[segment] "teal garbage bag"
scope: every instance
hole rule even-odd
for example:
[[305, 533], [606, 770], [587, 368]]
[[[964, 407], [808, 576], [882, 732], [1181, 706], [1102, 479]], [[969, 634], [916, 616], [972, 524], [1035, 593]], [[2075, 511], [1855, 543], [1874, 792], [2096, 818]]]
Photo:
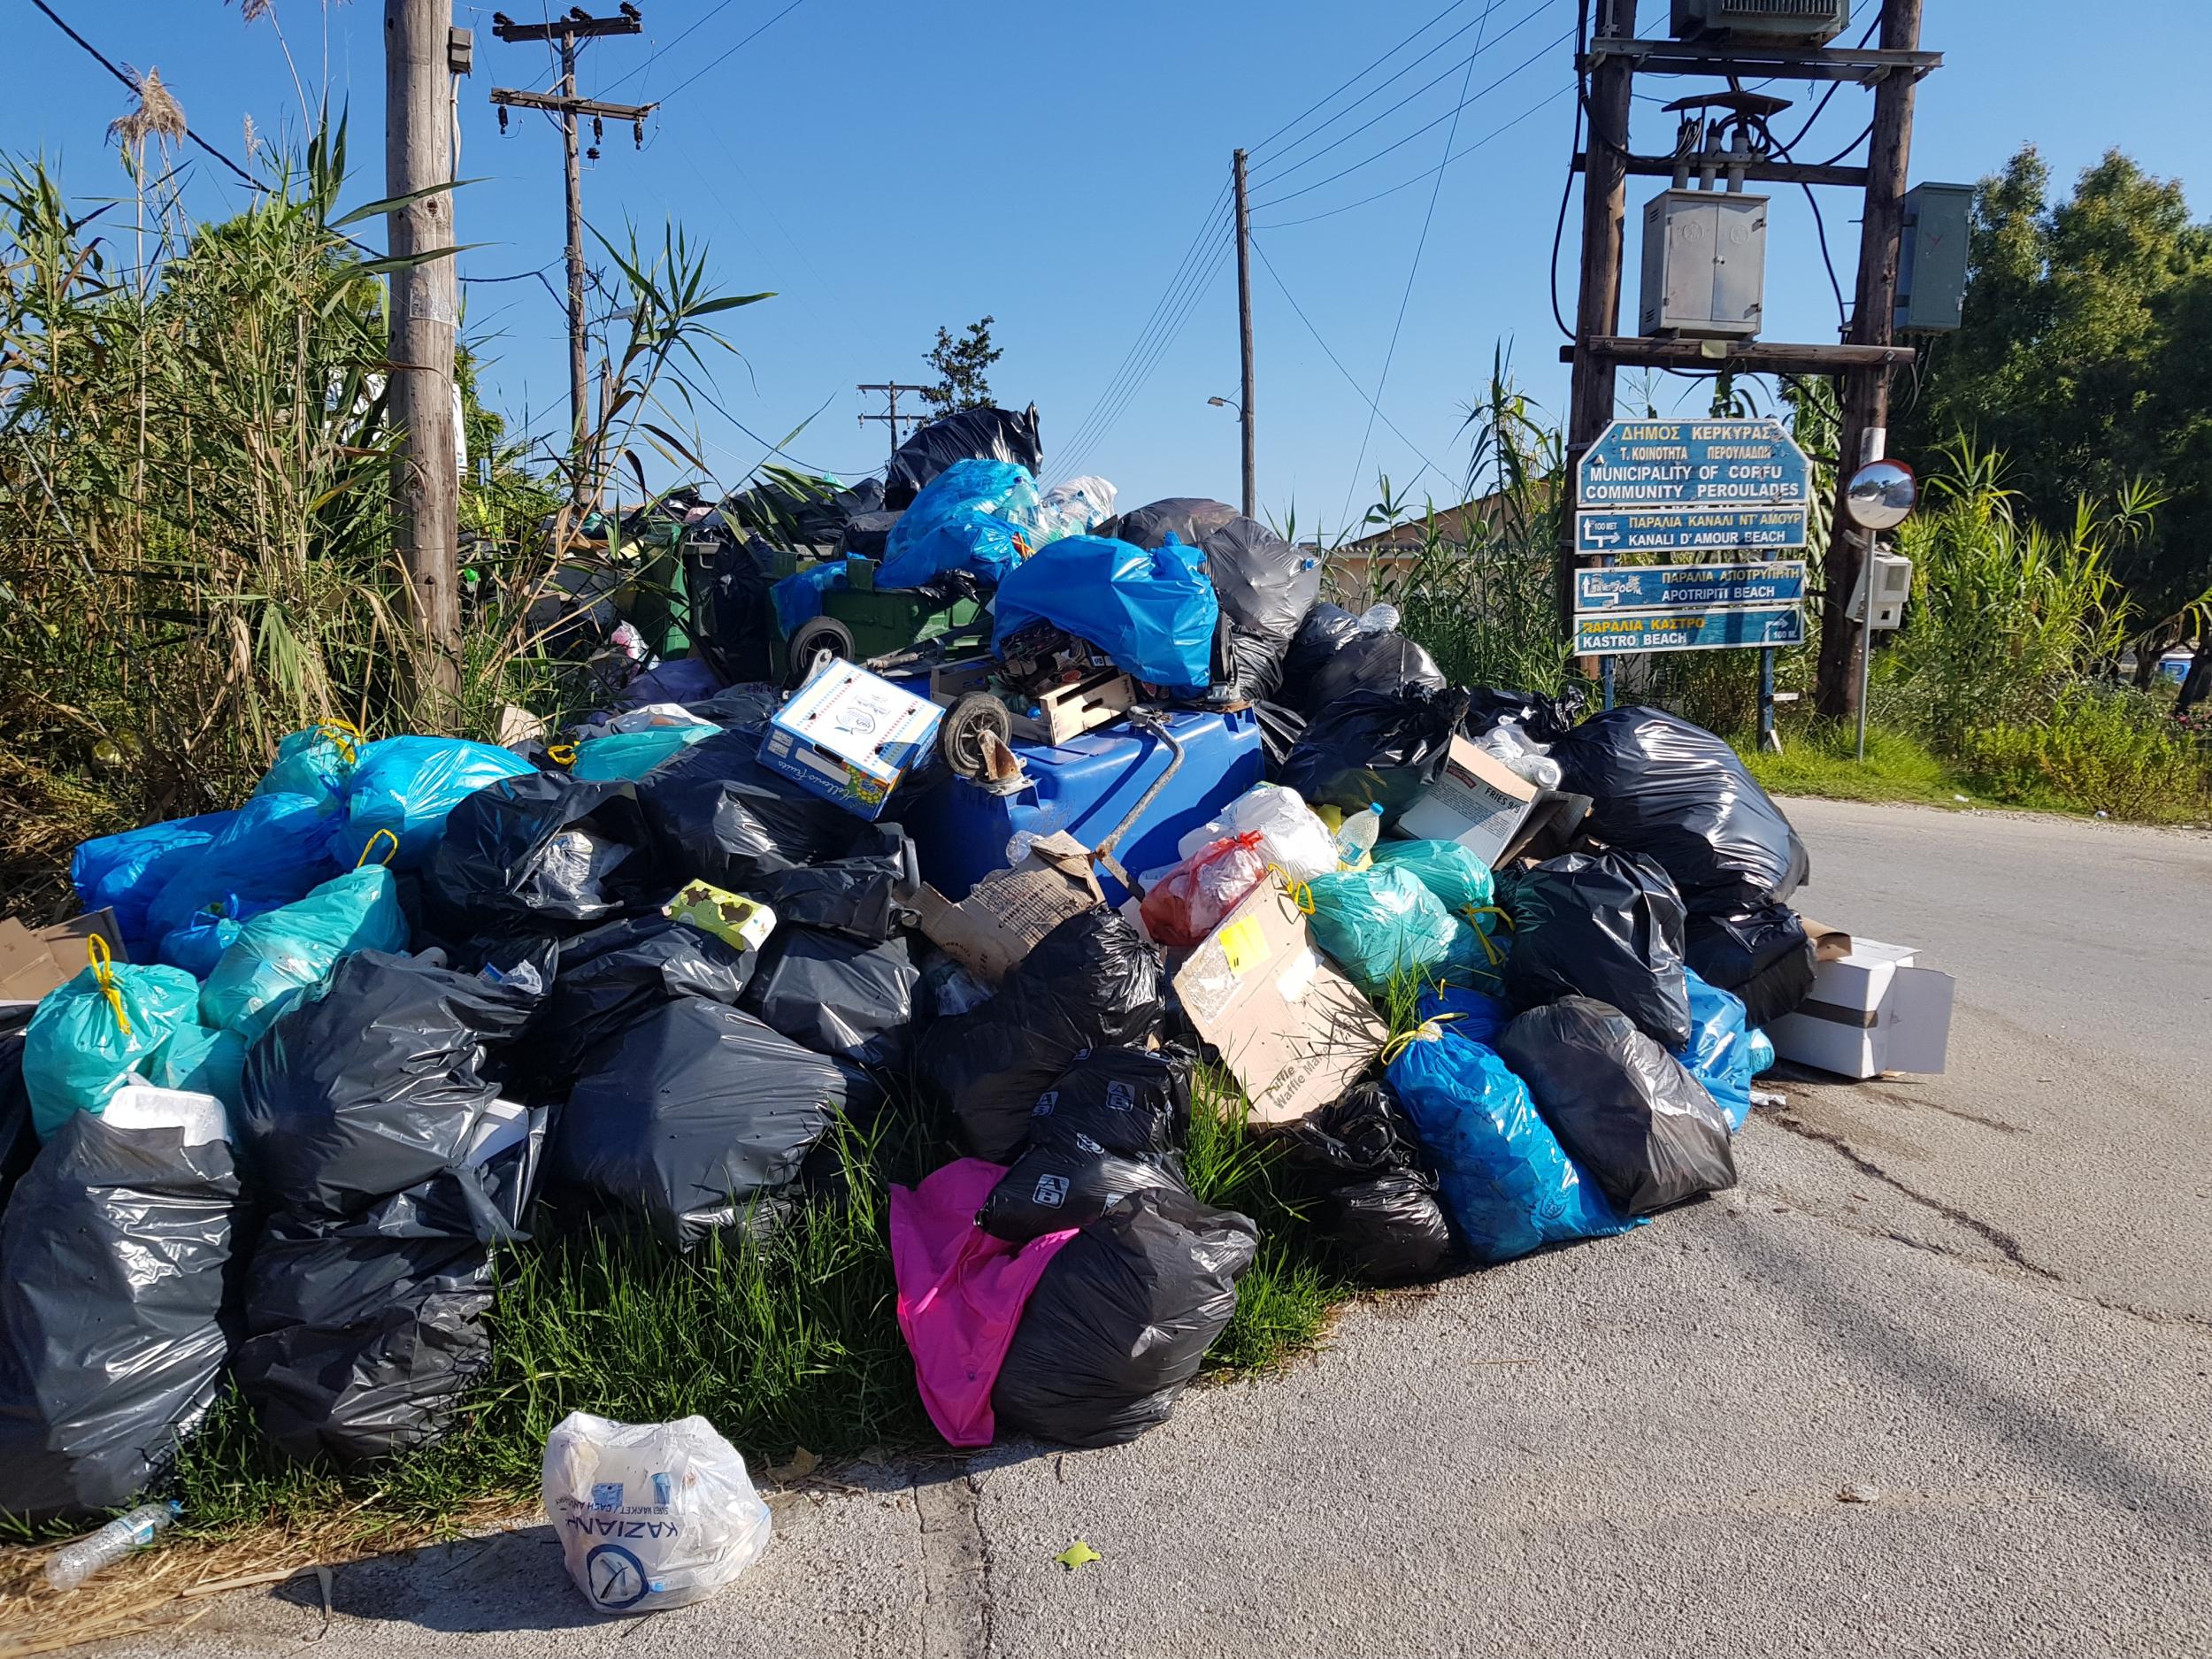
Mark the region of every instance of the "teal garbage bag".
[[75, 1111], [100, 1112], [130, 1071], [161, 1048], [178, 1029], [192, 1025], [200, 985], [188, 972], [165, 965], [111, 963], [96, 942], [93, 960], [82, 972], [41, 1000], [26, 1032], [22, 1064], [35, 1132], [42, 1143]]
[[1388, 1066], [1388, 1079], [1436, 1165], [1442, 1197], [1472, 1256], [1486, 1264], [1512, 1260], [1548, 1244], [1618, 1234], [1635, 1224], [1621, 1218], [1605, 1195], [1570, 1157], [1536, 1109], [1528, 1088], [1493, 1049], [1432, 1022], [1403, 1040]]
[[157, 955], [161, 963], [181, 968], [204, 981], [229, 945], [235, 941], [244, 922], [241, 902], [233, 894], [218, 903], [203, 909], [160, 941]]
[[81, 910], [88, 913], [104, 908], [112, 909], [127, 955], [135, 959], [150, 958], [154, 953], [147, 931], [148, 909], [176, 871], [236, 817], [234, 810], [158, 823], [84, 841], [72, 852], [71, 878]]
[[199, 994], [199, 1018], [207, 1025], [235, 1031], [250, 1042], [302, 992], [320, 985], [342, 956], [363, 949], [404, 954], [411, 937], [390, 871], [372, 863], [326, 882], [298, 902], [265, 913], [245, 924], [237, 941], [224, 954]]
[[148, 909], [146, 932], [156, 944], [191, 921], [196, 913], [235, 897], [243, 913], [290, 902], [336, 872], [328, 849], [334, 821], [313, 797], [283, 794], [252, 796], [216, 837], [182, 863]]
[[1749, 1116], [1751, 1079], [1757, 1069], [1754, 1040], [1763, 1036], [1748, 1029], [1745, 1002], [1732, 993], [1711, 986], [1692, 970], [1685, 969], [1692, 1028], [1691, 1040], [1671, 1052], [1725, 1111], [1732, 1132], [1740, 1130]]
[[1044, 619], [1094, 645], [1125, 672], [1146, 683], [1179, 690], [1202, 690], [1210, 684], [1212, 648], [1220, 606], [1200, 549], [1186, 546], [1171, 534], [1156, 550], [1104, 537], [1078, 534], [1054, 541], [1002, 578], [996, 598], [993, 651], [1002, 653], [1006, 640], [1033, 620]]
[[1033, 477], [1019, 464], [971, 457], [956, 461], [926, 483], [888, 532], [875, 585], [879, 589], [906, 589], [926, 586], [949, 572], [967, 571], [992, 584], [1002, 581], [1035, 546], [1023, 526], [1039, 504]]
[[[507, 749], [465, 740], [402, 735], [378, 741], [360, 751], [347, 791], [344, 825], [333, 837], [332, 852], [348, 868], [367, 857], [404, 871], [420, 866], [434, 849], [451, 809], [473, 791], [505, 778], [527, 775], [534, 768]], [[381, 830], [398, 843], [387, 860], [382, 841], [372, 854], [369, 847]]]
[[720, 734], [723, 728], [710, 724], [694, 726], [654, 727], [630, 733], [617, 733], [579, 741], [569, 771], [572, 778], [587, 781], [634, 781], [697, 741]]
[[357, 755], [366, 744], [351, 723], [333, 720], [291, 733], [280, 741], [273, 762], [254, 790], [255, 795], [296, 793], [320, 801], [326, 810], [336, 811], [342, 805]]
[[1778, 1056], [1770, 1040], [1763, 1029], [1754, 1028], [1748, 1032], [1751, 1075], [1755, 1078], [1772, 1069], [1778, 1063]]
[[1448, 910], [1492, 933], [1503, 926], [1503, 911], [1496, 905], [1493, 873], [1488, 864], [1470, 849], [1450, 841], [1385, 841], [1374, 846], [1373, 862], [1404, 869], [1434, 894]]
[[1382, 995], [1402, 973], [1432, 979], [1455, 956], [1466, 961], [1479, 959], [1479, 949], [1469, 936], [1474, 931], [1448, 913], [1440, 900], [1404, 868], [1380, 864], [1363, 871], [1343, 871], [1316, 877], [1308, 885], [1311, 898], [1310, 928], [1317, 942], [1370, 996]]
[[241, 1102], [241, 1082], [249, 1045], [246, 1038], [234, 1031], [218, 1029], [196, 1022], [180, 1027], [142, 1068], [149, 1080], [158, 1087], [213, 1094], [227, 1107], [235, 1109]]

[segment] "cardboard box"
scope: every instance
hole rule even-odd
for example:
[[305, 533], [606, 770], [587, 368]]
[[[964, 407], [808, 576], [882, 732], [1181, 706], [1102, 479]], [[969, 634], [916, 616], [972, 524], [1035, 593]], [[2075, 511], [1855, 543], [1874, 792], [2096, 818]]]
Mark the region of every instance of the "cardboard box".
[[1815, 939], [1817, 964], [1811, 995], [1797, 1010], [1765, 1027], [1779, 1058], [1850, 1078], [1868, 1079], [1887, 1071], [1939, 1073], [1945, 1069], [1955, 981], [1947, 974], [1916, 965], [1916, 949], [1851, 937], [1807, 922], [1807, 933]]
[[836, 661], [811, 676], [772, 718], [758, 754], [762, 764], [865, 819], [879, 818], [892, 789], [934, 741], [943, 710], [854, 664]]
[[1093, 871], [1089, 851], [1071, 835], [1059, 833], [1034, 839], [1024, 858], [1011, 868], [990, 873], [977, 883], [964, 900], [956, 903], [926, 883], [916, 903], [920, 931], [972, 973], [994, 986], [1050, 931], [1069, 918], [1103, 903], [1103, 895]]
[[1296, 1123], [1339, 1098], [1374, 1058], [1388, 1037], [1387, 1027], [1350, 981], [1317, 953], [1303, 912], [1272, 879], [1241, 902], [1185, 961], [1171, 983], [1199, 1035], [1216, 1048], [1251, 1102], [1249, 1125], [1259, 1130]]
[[35, 1002], [69, 980], [88, 965], [87, 940], [96, 934], [105, 941], [115, 962], [127, 960], [112, 910], [104, 909], [42, 930], [33, 930], [13, 918], [0, 918], [0, 1002]]
[[1401, 815], [1396, 833], [1413, 839], [1451, 841], [1470, 848], [1494, 867], [1504, 859], [1544, 791], [1463, 737], [1453, 738], [1443, 776]]

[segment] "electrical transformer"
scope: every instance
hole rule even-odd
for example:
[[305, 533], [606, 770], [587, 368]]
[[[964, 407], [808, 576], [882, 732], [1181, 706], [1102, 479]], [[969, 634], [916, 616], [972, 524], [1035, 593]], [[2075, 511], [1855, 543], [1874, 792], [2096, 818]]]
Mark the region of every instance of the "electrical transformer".
[[1639, 333], [1695, 338], [1747, 338], [1756, 335], [1761, 326], [1768, 197], [1735, 192], [1676, 188], [1662, 191], [1645, 204]]
[[1675, 39], [1690, 42], [1722, 39], [1786, 42], [1798, 45], [1823, 45], [1848, 27], [1851, 15], [1850, 0], [1672, 0], [1671, 31]]

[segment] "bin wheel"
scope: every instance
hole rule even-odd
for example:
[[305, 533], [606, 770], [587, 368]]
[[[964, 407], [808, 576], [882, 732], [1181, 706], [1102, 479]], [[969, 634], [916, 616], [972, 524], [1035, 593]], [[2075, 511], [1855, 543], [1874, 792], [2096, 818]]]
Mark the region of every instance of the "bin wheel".
[[787, 688], [794, 688], [810, 675], [820, 654], [826, 651], [834, 657], [849, 661], [854, 657], [855, 641], [849, 627], [833, 617], [816, 617], [801, 625], [787, 641], [787, 653], [789, 667]]
[[989, 745], [984, 741], [987, 732], [1002, 744], [1010, 743], [1012, 733], [1012, 715], [1002, 700], [987, 692], [971, 692], [954, 703], [941, 723], [939, 740], [941, 752], [956, 772], [973, 779], [987, 778]]

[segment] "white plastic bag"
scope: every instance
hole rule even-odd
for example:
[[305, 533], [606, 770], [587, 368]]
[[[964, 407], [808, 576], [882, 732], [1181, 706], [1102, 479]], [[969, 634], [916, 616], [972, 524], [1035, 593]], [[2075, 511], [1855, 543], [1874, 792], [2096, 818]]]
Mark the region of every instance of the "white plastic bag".
[[701, 1416], [665, 1424], [628, 1425], [576, 1411], [554, 1428], [546, 1444], [542, 1476], [543, 1502], [572, 1579], [595, 1609], [632, 1615], [680, 1607], [704, 1599], [742, 1573], [766, 1550], [772, 1530], [770, 1511], [751, 1484], [741, 1455]]
[[1336, 871], [1339, 861], [1335, 839], [1330, 830], [1295, 792], [1274, 784], [1260, 784], [1230, 804], [1217, 818], [1180, 836], [1177, 848], [1181, 860], [1187, 860], [1215, 841], [1257, 831], [1262, 836], [1261, 849], [1267, 862], [1279, 865], [1293, 879], [1304, 880]]

